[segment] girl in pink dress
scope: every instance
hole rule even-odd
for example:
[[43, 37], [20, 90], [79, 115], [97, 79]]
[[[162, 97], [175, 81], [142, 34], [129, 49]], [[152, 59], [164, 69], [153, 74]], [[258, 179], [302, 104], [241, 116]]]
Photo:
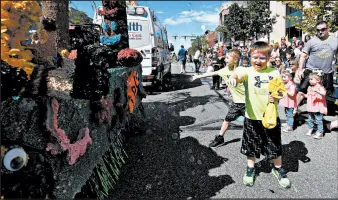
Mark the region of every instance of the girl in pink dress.
[[308, 87], [307, 94], [303, 95], [307, 98], [307, 109], [309, 116], [308, 121], [308, 125], [309, 131], [305, 135], [312, 136], [314, 125], [314, 121], [317, 125], [317, 130], [313, 137], [316, 139], [321, 139], [323, 136], [324, 129], [323, 128], [323, 114], [327, 115], [327, 108], [325, 94], [326, 96], [326, 89], [322, 86], [321, 81], [321, 79], [319, 75], [315, 73], [311, 73], [309, 76], [309, 80], [310, 86]]
[[294, 118], [293, 113], [295, 107], [297, 106], [296, 101], [296, 86], [294, 82], [292, 81], [292, 77], [291, 73], [287, 71], [283, 71], [282, 74], [282, 79], [284, 83], [287, 90], [287, 94], [284, 98], [279, 101], [279, 105], [285, 108], [285, 110], [287, 125], [285, 129], [283, 129], [283, 132], [289, 132], [293, 131], [294, 122]]

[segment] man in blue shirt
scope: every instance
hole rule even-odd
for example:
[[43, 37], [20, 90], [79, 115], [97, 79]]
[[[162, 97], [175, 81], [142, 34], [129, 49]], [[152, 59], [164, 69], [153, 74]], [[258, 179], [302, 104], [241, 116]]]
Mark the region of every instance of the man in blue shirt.
[[228, 51], [227, 46], [227, 44], [224, 44], [223, 47], [223, 55], [225, 56]]
[[181, 67], [181, 74], [186, 73], [185, 68], [186, 63], [186, 59], [187, 51], [185, 50], [183, 45], [181, 45], [181, 48], [178, 53], [178, 59], [180, 63]]

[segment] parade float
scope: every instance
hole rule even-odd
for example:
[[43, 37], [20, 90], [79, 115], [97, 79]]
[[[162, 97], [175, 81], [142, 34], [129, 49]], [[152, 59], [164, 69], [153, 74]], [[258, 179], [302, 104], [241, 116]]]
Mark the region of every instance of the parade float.
[[[44, 16], [38, 1], [1, 1], [1, 163], [1, 198], [46, 198], [69, 199], [77, 197], [106, 198], [111, 194], [119, 178], [120, 171], [127, 157], [124, 147], [125, 137], [139, 131], [141, 120], [143, 116], [141, 98], [139, 93], [142, 57], [140, 53], [128, 47], [128, 37], [125, 7], [125, 2], [119, 1], [103, 1], [104, 10], [100, 11], [106, 20], [105, 28], [100, 32], [90, 27], [71, 27], [70, 35], [69, 48], [58, 52], [52, 56], [44, 56], [39, 45], [23, 45], [22, 41], [27, 40], [30, 27], [40, 23], [38, 34], [33, 35], [32, 40], [40, 40], [41, 45], [49, 43], [52, 36], [51, 32], [58, 28], [53, 20]], [[54, 6], [58, 6], [56, 0]]]

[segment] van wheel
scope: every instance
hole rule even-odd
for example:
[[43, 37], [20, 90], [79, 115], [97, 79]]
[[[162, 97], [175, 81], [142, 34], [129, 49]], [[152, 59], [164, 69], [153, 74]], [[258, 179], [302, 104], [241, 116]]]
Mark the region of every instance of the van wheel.
[[159, 91], [163, 91], [163, 86], [161, 85], [159, 85], [158, 88]]
[[170, 89], [170, 84], [169, 83], [165, 83], [164, 86], [165, 91], [169, 91]]
[[164, 79], [166, 83], [170, 83], [171, 81], [171, 72], [168, 72], [165, 77]]

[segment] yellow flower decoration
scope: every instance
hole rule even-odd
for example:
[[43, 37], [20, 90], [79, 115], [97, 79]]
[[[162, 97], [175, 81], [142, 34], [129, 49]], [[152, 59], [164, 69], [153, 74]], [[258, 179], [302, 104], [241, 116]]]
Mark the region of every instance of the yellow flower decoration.
[[25, 49], [25, 47], [21, 45], [21, 41], [25, 40], [30, 27], [34, 24], [38, 23], [39, 19], [42, 14], [40, 7], [37, 1], [1, 1], [1, 60], [3, 60], [13, 67], [19, 68], [24, 70], [27, 74], [29, 79], [33, 70], [34, 64], [29, 62], [33, 57], [31, 51]]

